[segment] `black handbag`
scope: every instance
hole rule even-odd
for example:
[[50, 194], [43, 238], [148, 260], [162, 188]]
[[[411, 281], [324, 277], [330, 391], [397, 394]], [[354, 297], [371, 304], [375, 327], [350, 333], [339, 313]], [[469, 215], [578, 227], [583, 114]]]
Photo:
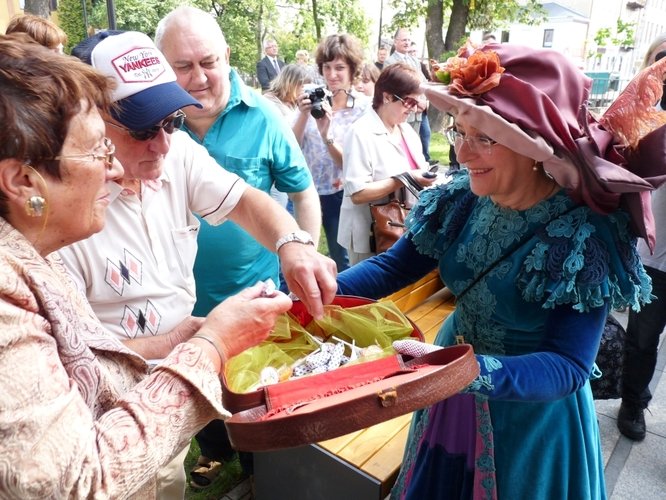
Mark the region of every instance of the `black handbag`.
[[601, 338], [599, 349], [596, 358], [596, 364], [600, 372], [600, 377], [590, 379], [591, 387], [594, 399], [616, 399], [621, 397], [621, 387], [624, 356], [624, 349], [626, 338], [626, 331], [613, 315], [609, 314], [607, 318]]

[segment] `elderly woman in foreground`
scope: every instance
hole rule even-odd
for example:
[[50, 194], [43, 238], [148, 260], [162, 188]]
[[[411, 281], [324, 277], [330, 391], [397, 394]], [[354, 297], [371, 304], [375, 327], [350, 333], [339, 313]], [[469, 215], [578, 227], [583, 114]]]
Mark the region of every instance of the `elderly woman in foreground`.
[[4, 460], [0, 472], [0, 490], [4, 496], [20, 498], [125, 498], [131, 495], [154, 498], [154, 474], [210, 420], [229, 416], [221, 405], [219, 374], [228, 358], [265, 339], [277, 315], [289, 309], [291, 301], [280, 292], [271, 298], [261, 298], [261, 286], [251, 287], [215, 308], [192, 339], [175, 347], [168, 357], [149, 374], [146, 361], [123, 346], [115, 337], [102, 328], [84, 297], [76, 292], [55, 250], [102, 230], [109, 201], [106, 183], [122, 177], [122, 167], [113, 157], [114, 146], [105, 136], [105, 126], [99, 112], [110, 107], [110, 82], [91, 67], [68, 57], [58, 57], [21, 35], [0, 36], [0, 173], [0, 394], [0, 455]]

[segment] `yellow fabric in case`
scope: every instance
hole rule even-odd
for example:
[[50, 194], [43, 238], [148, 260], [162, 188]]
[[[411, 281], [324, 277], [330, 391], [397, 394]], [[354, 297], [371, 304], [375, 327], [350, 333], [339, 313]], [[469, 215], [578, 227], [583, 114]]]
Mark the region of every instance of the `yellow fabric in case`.
[[[289, 377], [291, 365], [319, 347], [311, 335], [324, 340], [334, 336], [362, 348], [374, 345], [382, 347], [384, 357], [395, 353], [392, 347], [392, 341], [411, 336], [414, 327], [392, 301], [384, 301], [347, 308], [335, 305], [325, 306], [324, 318], [317, 320], [313, 320], [304, 328], [290, 312], [280, 316], [273, 331], [267, 340], [229, 360], [225, 368], [226, 381], [230, 390], [237, 393], [244, 393], [257, 388], [260, 381], [260, 372], [267, 367], [273, 367], [285, 378]], [[364, 360], [375, 359], [383, 356], [374, 356]]]

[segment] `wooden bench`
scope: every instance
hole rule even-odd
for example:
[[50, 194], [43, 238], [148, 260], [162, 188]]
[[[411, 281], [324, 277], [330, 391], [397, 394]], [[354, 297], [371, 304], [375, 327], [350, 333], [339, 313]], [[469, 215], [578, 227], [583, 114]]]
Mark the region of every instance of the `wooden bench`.
[[[408, 414], [359, 431], [313, 445], [286, 450], [255, 454], [255, 499], [260, 500], [330, 500], [343, 498], [353, 500], [367, 500], [382, 499], [387, 496], [398, 475], [412, 415]], [[419, 328], [428, 342], [432, 342], [443, 321], [454, 310], [454, 299], [450, 291], [443, 286], [435, 271], [417, 282], [384, 299], [393, 301]]]

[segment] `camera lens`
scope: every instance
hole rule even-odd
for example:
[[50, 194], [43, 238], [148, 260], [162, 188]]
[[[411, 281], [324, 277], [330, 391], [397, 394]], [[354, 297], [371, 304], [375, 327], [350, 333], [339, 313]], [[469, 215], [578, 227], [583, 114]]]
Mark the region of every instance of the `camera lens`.
[[319, 119], [325, 116], [325, 112], [322, 108], [322, 105], [323, 101], [319, 101], [314, 103], [313, 104], [311, 110], [311, 114], [315, 119]]
[[324, 101], [323, 101], [326, 96], [326, 92], [323, 88], [319, 87], [314, 89], [309, 93], [308, 97], [311, 102], [312, 106], [311, 110], [311, 114], [315, 119], [319, 119], [325, 116], [325, 112], [322, 106]]

